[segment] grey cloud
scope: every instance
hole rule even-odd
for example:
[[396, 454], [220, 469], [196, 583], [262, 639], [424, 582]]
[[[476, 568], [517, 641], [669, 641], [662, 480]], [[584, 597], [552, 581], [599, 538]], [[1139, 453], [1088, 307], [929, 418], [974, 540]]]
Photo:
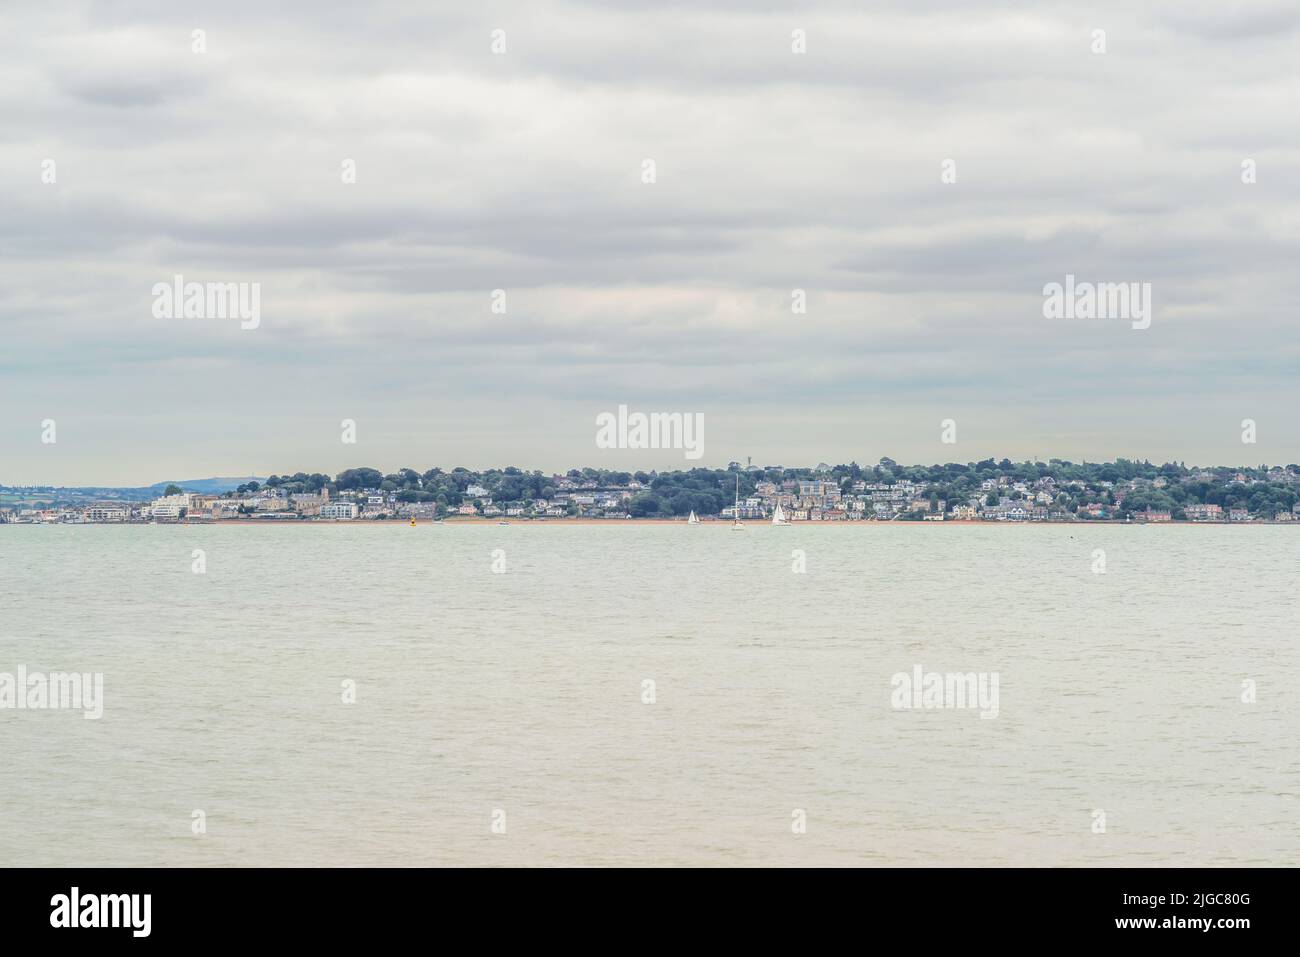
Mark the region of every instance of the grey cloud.
[[[433, 448], [432, 461], [555, 467], [591, 460], [589, 415], [625, 400], [704, 410], [717, 422], [719, 444], [754, 442], [773, 460], [929, 456], [935, 410], [1004, 445], [969, 453], [1052, 455], [1040, 435], [1058, 435], [1063, 455], [1172, 450], [1190, 460], [1223, 446], [1202, 423], [1271, 415], [1276, 459], [1296, 460], [1300, 434], [1282, 422], [1300, 397], [1293, 315], [1299, 173], [1290, 44], [1297, 18], [1289, 7], [1031, 3], [808, 3], [767, 11], [746, 3], [271, 4], [233, 0], [218, 7], [133, 1], [58, 11], [36, 7], [0, 11], [0, 332], [2, 481], [33, 476], [82, 482], [345, 466], [334, 428], [344, 415], [366, 420], [370, 460], [395, 465]], [[1070, 271], [1085, 279], [1153, 282], [1159, 311], [1150, 331], [1043, 320], [1040, 289]], [[154, 320], [148, 289], [173, 275], [263, 284], [264, 326], [249, 334], [219, 322]], [[52, 460], [27, 425], [57, 411], [67, 440]], [[489, 30], [506, 29], [510, 53], [491, 56]], [[1107, 29], [1110, 53], [1088, 53], [1092, 28]], [[493, 288], [509, 291], [506, 317], [486, 308]], [[789, 53], [792, 28], [808, 29], [809, 53]], [[192, 28], [208, 30], [208, 54], [189, 52]], [[807, 290], [809, 313], [790, 313], [790, 289]], [[642, 158], [657, 161], [658, 183], [639, 183]], [[1241, 184], [1240, 162], [1258, 162], [1258, 184]], [[939, 182], [943, 159], [957, 160], [957, 184]], [[58, 162], [58, 184], [40, 182], [43, 159]], [[357, 161], [358, 183], [339, 182], [344, 158]]]

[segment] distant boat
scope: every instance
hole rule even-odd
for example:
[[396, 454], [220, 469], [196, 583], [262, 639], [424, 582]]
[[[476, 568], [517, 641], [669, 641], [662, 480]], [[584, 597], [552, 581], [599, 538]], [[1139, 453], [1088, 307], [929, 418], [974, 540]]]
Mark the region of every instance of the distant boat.
[[789, 526], [791, 523], [786, 516], [781, 505], [778, 503], [772, 517], [772, 525], [777, 526]]
[[506, 521], [502, 520], [497, 522], [498, 527], [499, 526], [508, 526], [510, 523]]
[[733, 514], [733, 521], [732, 530], [744, 530], [744, 525], [740, 522], [739, 515], [739, 503], [738, 499], [739, 483], [739, 476], [737, 473], [736, 481], [735, 504]]
[[697, 525], [701, 523], [696, 514], [692, 509], [687, 520], [687, 524], [692, 525]]

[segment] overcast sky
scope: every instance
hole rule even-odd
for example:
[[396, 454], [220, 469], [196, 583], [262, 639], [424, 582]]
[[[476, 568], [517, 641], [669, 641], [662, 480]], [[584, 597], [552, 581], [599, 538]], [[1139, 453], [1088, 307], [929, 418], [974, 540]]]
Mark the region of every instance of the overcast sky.
[[[107, 2], [0, 6], [0, 483], [112, 484], [362, 466], [672, 467], [837, 462], [1136, 457], [1228, 464], [1300, 461], [1300, 204], [1300, 7], [1293, 3], [870, 3], [691, 3]], [[596, 449], [595, 417], [618, 407], [705, 415], [704, 456]], [[1155, 310], [1148, 330], [1121, 319], [1045, 319], [1043, 286], [1070, 273], [1082, 281], [1151, 283]], [[192, 281], [260, 283], [261, 326], [242, 330], [238, 319], [155, 318], [153, 286], [179, 274]], [[1242, 445], [1244, 418], [1257, 421], [1258, 444]], [[341, 442], [341, 420], [356, 420], [357, 444]], [[941, 421], [955, 419], [957, 443], [941, 443]], [[806, 290], [807, 313], [791, 312], [792, 289]], [[493, 289], [506, 290], [506, 314], [491, 312]], [[792, 53], [792, 30], [805, 31], [807, 53]], [[56, 442], [42, 443], [42, 421], [55, 420]], [[1242, 183], [1244, 160], [1255, 162], [1257, 183]], [[654, 159], [656, 182], [642, 182], [643, 160]]]

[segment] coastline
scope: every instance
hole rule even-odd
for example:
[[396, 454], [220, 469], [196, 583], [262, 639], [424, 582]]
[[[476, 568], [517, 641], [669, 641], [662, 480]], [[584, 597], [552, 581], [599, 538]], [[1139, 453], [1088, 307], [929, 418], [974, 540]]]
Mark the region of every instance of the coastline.
[[[1247, 522], [1131, 522], [1103, 519], [1092, 519], [1074, 522], [953, 520], [941, 521], [917, 521], [913, 520], [879, 521], [874, 520], [794, 521], [788, 527], [796, 528], [819, 527], [870, 527], [893, 526], [926, 527], [1033, 527], [1082, 528], [1100, 526], [1145, 527], [1232, 527], [1300, 525], [1300, 523], [1259, 520]], [[353, 526], [390, 527], [398, 526], [413, 527], [408, 519], [363, 519], [341, 520], [301, 519], [222, 519], [198, 521], [122, 522], [13, 522], [0, 525], [56, 525], [73, 528], [91, 526], [120, 527], [224, 527], [229, 526], [318, 527]], [[529, 519], [510, 519], [504, 527], [555, 526], [602, 526], [606, 527], [687, 526], [685, 518], [657, 519], [550, 518], [545, 520]], [[418, 520], [415, 527], [443, 525], [455, 526], [503, 527], [497, 519], [463, 516], [438, 521]], [[732, 528], [729, 519], [702, 519], [698, 527]], [[744, 528], [773, 527], [769, 520], [752, 520], [744, 523]]]

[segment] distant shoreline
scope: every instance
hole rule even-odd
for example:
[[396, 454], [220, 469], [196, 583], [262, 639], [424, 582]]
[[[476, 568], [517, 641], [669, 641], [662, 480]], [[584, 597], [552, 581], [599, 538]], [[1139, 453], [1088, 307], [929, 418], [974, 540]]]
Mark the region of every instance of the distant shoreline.
[[[882, 521], [876, 520], [854, 520], [792, 521], [788, 527], [799, 528], [811, 527], [948, 526], [970, 527], [1031, 526], [1074, 528], [1101, 526], [1168, 526], [1177, 527], [1198, 526], [1221, 527], [1227, 526], [1300, 525], [1300, 522], [1257, 520], [1246, 522], [1194, 522], [1190, 521], [1132, 522], [1107, 519], [1093, 519], [1069, 522], [1053, 521], [998, 521], [957, 519], [941, 521], [907, 520]], [[354, 519], [350, 520], [310, 519], [222, 519], [203, 521], [25, 523], [13, 522], [0, 525], [57, 525], [65, 527], [192, 527], [260, 526], [291, 527], [350, 526], [410, 526], [410, 519]], [[439, 525], [494, 527], [504, 521], [507, 526], [685, 526], [689, 523], [683, 518], [661, 519], [649, 518], [624, 519], [555, 517], [542, 520], [522, 518], [503, 520], [465, 516], [439, 520], [417, 520], [416, 527]], [[701, 519], [698, 527], [732, 528], [731, 519]], [[757, 519], [741, 523], [744, 527], [774, 527], [769, 520]]]

